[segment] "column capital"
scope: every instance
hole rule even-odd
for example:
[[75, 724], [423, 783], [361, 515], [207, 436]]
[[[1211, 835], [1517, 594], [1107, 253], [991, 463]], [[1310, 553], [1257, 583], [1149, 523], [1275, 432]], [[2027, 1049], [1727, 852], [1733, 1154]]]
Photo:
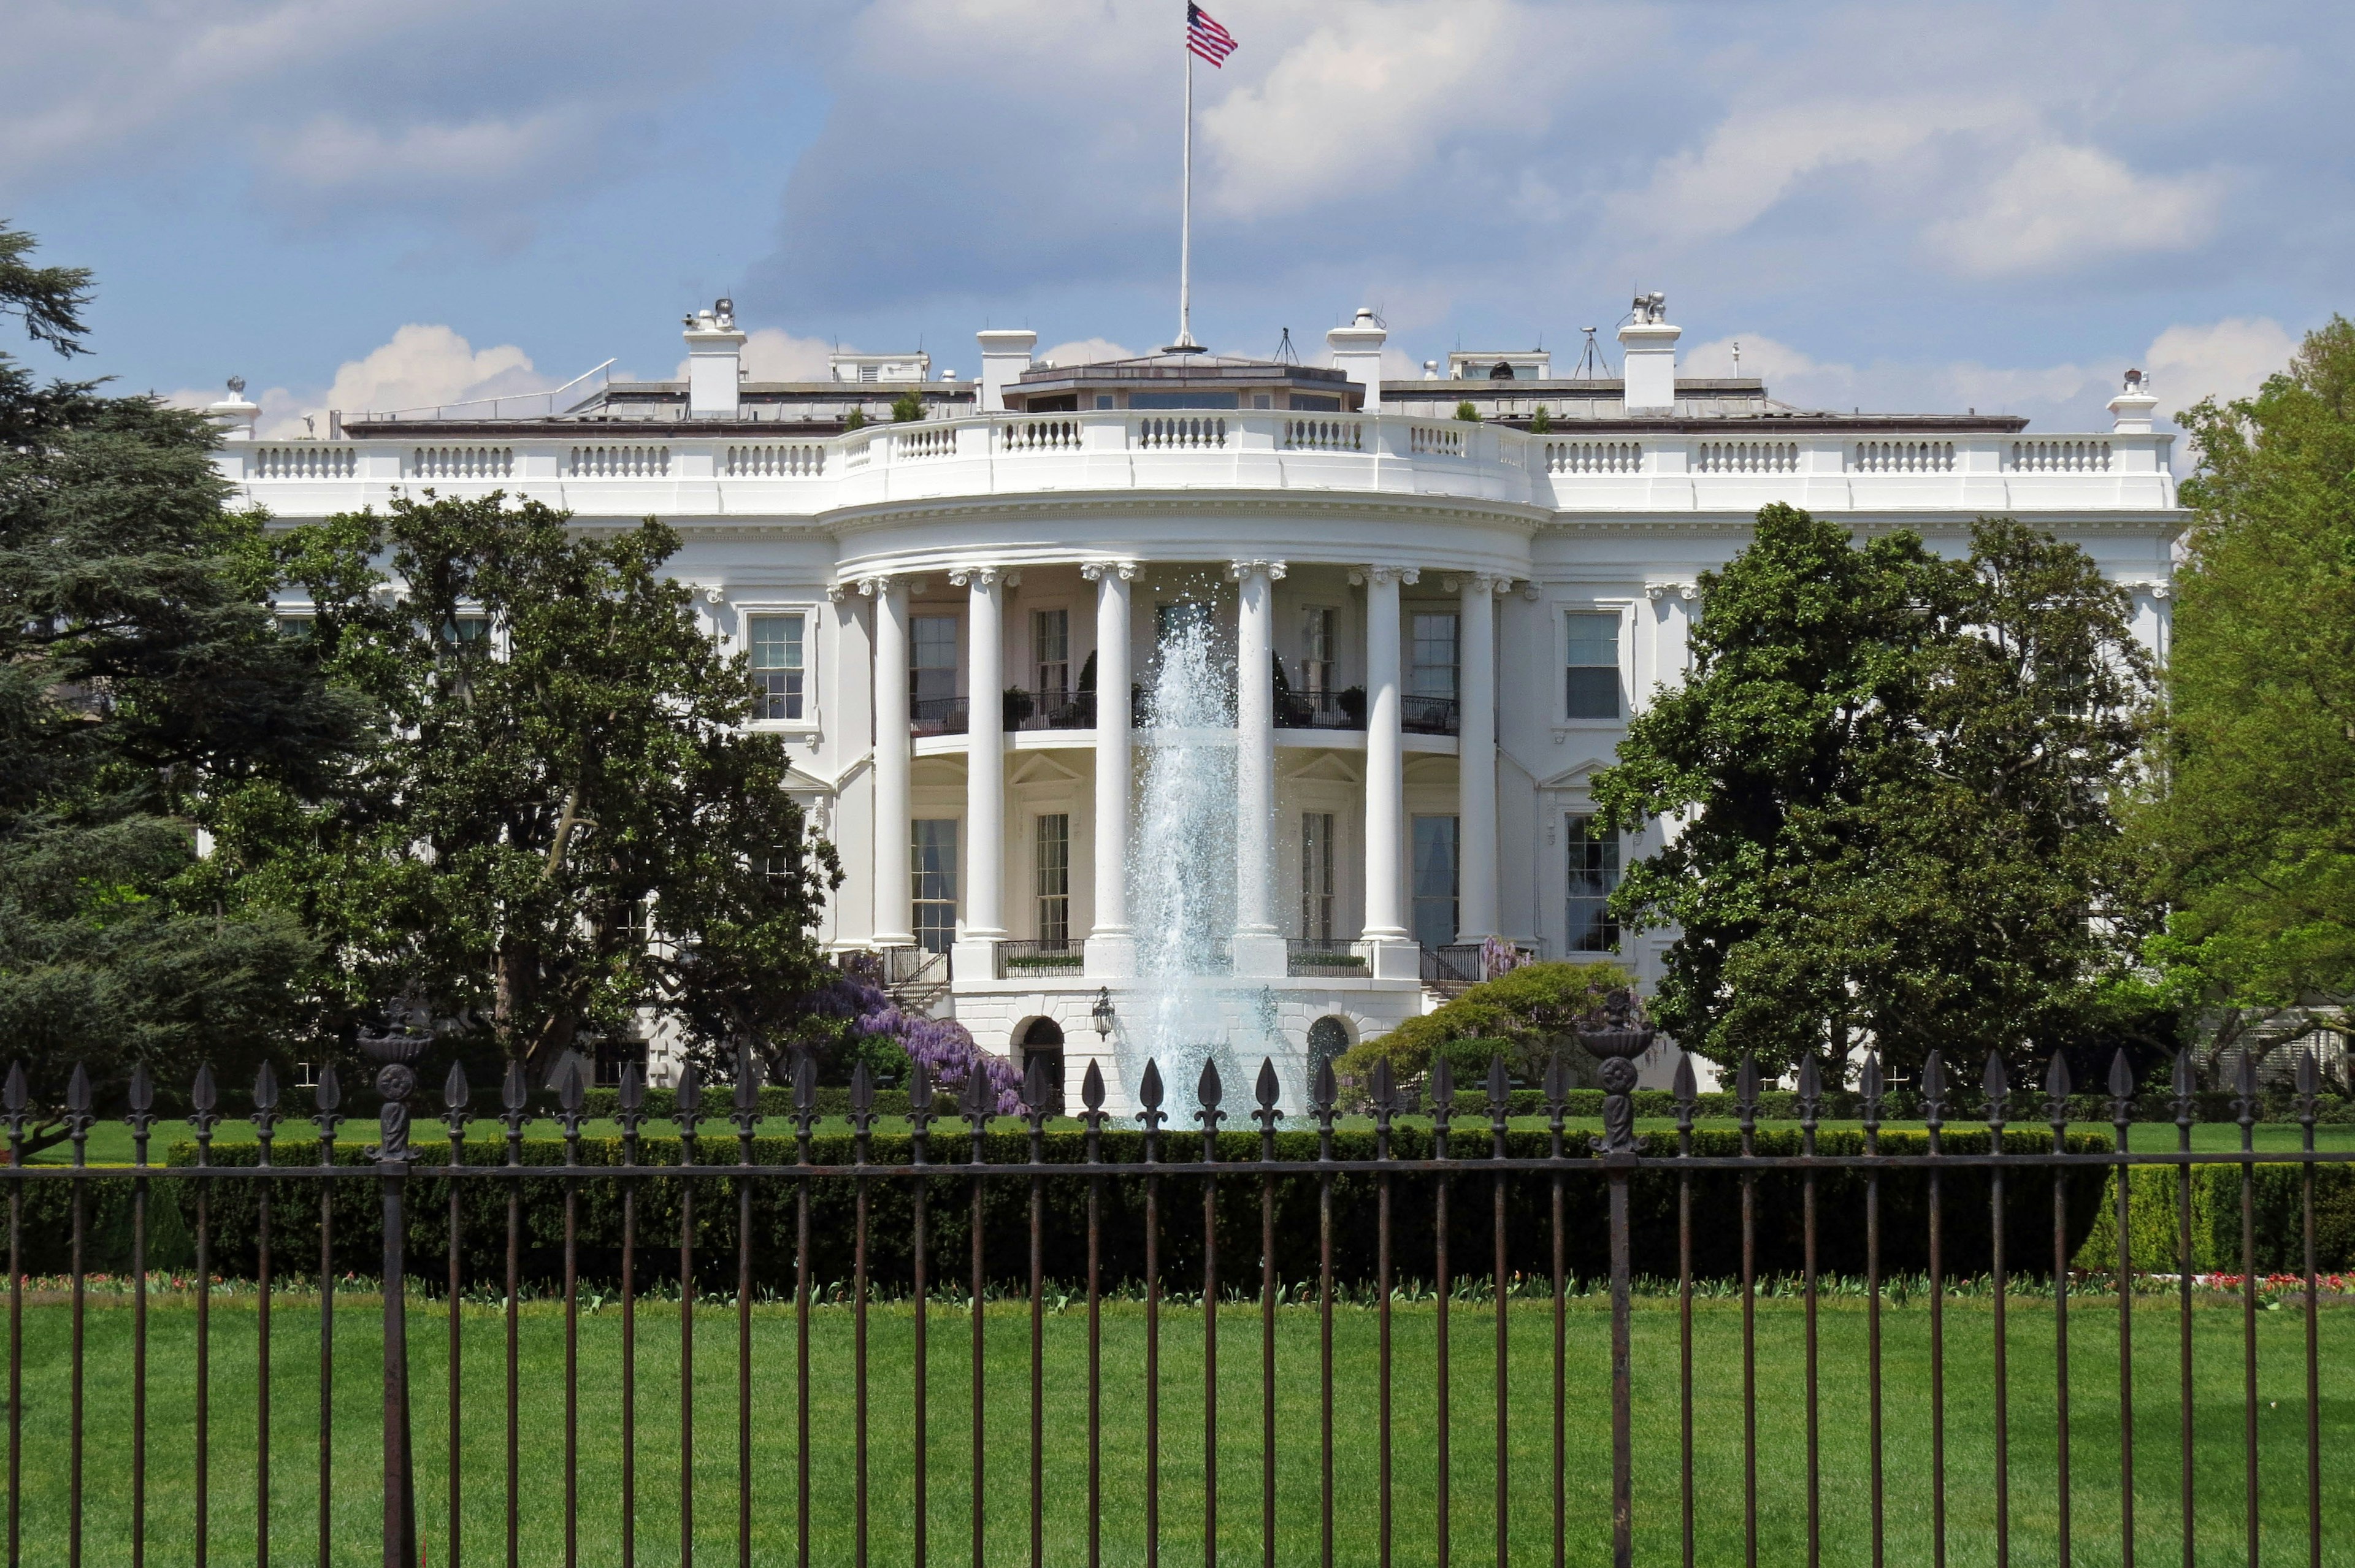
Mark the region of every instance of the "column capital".
[[1272, 581], [1284, 580], [1287, 571], [1286, 561], [1257, 559], [1231, 560], [1226, 570], [1229, 581], [1241, 581], [1253, 573], [1263, 571]]
[[1502, 594], [1509, 592], [1515, 578], [1481, 572], [1464, 573], [1451, 572], [1441, 579], [1444, 591], [1452, 593], [1461, 592], [1468, 587], [1475, 593]]
[[1091, 581], [1100, 581], [1110, 576], [1116, 576], [1120, 581], [1134, 581], [1140, 572], [1138, 563], [1131, 560], [1092, 560], [1081, 563], [1080, 571], [1084, 579]]
[[1647, 583], [1645, 590], [1646, 598], [1656, 603], [1667, 598], [1673, 597], [1680, 601], [1690, 602], [1700, 598], [1698, 584], [1691, 581], [1656, 581]]
[[995, 586], [1002, 581], [1007, 586], [1018, 586], [1021, 577], [1019, 570], [1008, 570], [993, 565], [957, 566], [949, 571], [948, 580], [955, 587], [964, 587], [975, 582], [985, 587]]
[[1349, 570], [1348, 580], [1352, 585], [1384, 583], [1415, 584], [1420, 579], [1420, 568], [1391, 564], [1373, 564]]
[[884, 573], [864, 576], [855, 580], [858, 592], [867, 597], [877, 598], [895, 588], [902, 588], [911, 592], [922, 592], [925, 586], [925, 580], [919, 577], [913, 578], [896, 574]]

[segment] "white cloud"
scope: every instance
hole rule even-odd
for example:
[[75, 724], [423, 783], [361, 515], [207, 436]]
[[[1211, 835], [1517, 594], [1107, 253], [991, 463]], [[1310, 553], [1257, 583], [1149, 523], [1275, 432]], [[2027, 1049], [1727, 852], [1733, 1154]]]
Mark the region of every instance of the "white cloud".
[[1968, 274], [1996, 276], [2060, 270], [2106, 257], [2190, 250], [2205, 241], [2216, 229], [2224, 185], [2217, 175], [2142, 176], [2103, 149], [2048, 144], [2029, 149], [1984, 188], [1968, 209], [1931, 227], [1927, 238]]
[[2230, 317], [2208, 325], [2175, 325], [2159, 334], [2147, 349], [2141, 368], [2152, 378], [2151, 385], [2166, 411], [2179, 411], [2209, 396], [2222, 400], [2247, 396], [2257, 390], [2268, 376], [2284, 371], [2300, 339], [2271, 318]]
[[1421, 173], [1443, 145], [1438, 129], [1458, 115], [1482, 121], [1517, 68], [1515, 45], [1526, 13], [1499, 0], [1418, 0], [1414, 3], [1326, 7], [1317, 28], [1288, 48], [1262, 79], [1230, 93], [1200, 112], [1200, 135], [1216, 171], [1208, 194], [1220, 211], [1243, 218], [1273, 216], [1316, 200], [1388, 190]]
[[[264, 438], [326, 434], [325, 411], [333, 409], [346, 414], [442, 406], [546, 390], [549, 383], [521, 347], [507, 344], [477, 350], [448, 325], [410, 324], [398, 329], [389, 341], [358, 359], [344, 362], [327, 389], [273, 387], [248, 395], [261, 409], [257, 430]], [[164, 400], [177, 406], [202, 407], [224, 397], [222, 391], [182, 389]]]
[[1056, 344], [1036, 356], [1037, 359], [1060, 366], [1075, 366], [1136, 357], [1135, 351], [1099, 336]]
[[573, 147], [587, 131], [586, 116], [575, 109], [542, 112], [508, 119], [488, 118], [452, 123], [432, 122], [384, 127], [357, 124], [338, 113], [319, 116], [265, 152], [270, 168], [315, 191], [394, 186], [414, 190], [418, 181], [435, 181], [445, 193], [455, 187], [504, 185], [541, 171]]
[[[760, 328], [748, 333], [741, 361], [747, 379], [758, 381], [823, 381], [830, 377], [829, 357], [835, 346], [822, 338], [796, 336], [777, 328]], [[688, 379], [688, 361], [681, 358], [672, 379], [682, 381]]]
[[1666, 241], [1689, 243], [1738, 233], [1778, 204], [1806, 176], [1832, 167], [1881, 167], [1913, 155], [1934, 137], [1955, 133], [1993, 131], [2019, 123], [2030, 112], [2015, 98], [1998, 96], [1949, 98], [1924, 96], [1883, 100], [1814, 100], [1734, 110], [1699, 150], [1678, 154], [1659, 163], [1645, 188], [1618, 194], [1608, 204], [1616, 226]]

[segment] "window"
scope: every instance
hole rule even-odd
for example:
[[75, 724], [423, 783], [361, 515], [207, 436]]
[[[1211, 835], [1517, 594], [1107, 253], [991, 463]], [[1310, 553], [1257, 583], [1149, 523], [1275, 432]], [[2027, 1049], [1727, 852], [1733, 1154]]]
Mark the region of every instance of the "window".
[[1620, 620], [1617, 613], [1576, 612], [1567, 613], [1566, 716], [1572, 719], [1617, 719], [1622, 713], [1618, 644]]
[[1302, 817], [1301, 935], [1305, 942], [1330, 943], [1334, 938], [1333, 928], [1336, 851], [1334, 842], [1336, 817], [1332, 813], [1305, 813]]
[[1068, 609], [1036, 610], [1032, 615], [1032, 645], [1037, 672], [1036, 688], [1039, 693], [1065, 693], [1070, 684], [1070, 661], [1069, 613]]
[[1608, 898], [1618, 883], [1620, 872], [1619, 848], [1616, 836], [1599, 830], [1592, 815], [1571, 814], [1566, 816], [1568, 848], [1567, 951], [1573, 952], [1613, 952], [1618, 948], [1620, 932], [1608, 908]]
[[459, 614], [442, 624], [440, 635], [442, 644], [453, 645], [470, 645], [488, 638], [491, 627], [491, 617], [482, 614]]
[[1068, 948], [1070, 941], [1070, 821], [1067, 814], [1048, 814], [1036, 818], [1035, 872], [1039, 941], [1043, 949], [1057, 950]]
[[953, 615], [918, 615], [911, 618], [911, 695], [913, 717], [918, 720], [944, 719], [950, 715], [956, 694], [958, 662], [958, 618]]
[[954, 819], [916, 819], [911, 822], [911, 873], [914, 924], [918, 945], [928, 953], [948, 952], [955, 938], [958, 850], [958, 822]]
[[1416, 613], [1412, 618], [1411, 693], [1416, 696], [1453, 700], [1457, 695], [1457, 616], [1454, 613]]
[[1037, 1108], [1054, 1117], [1064, 1114], [1064, 1034], [1060, 1025], [1050, 1018], [1035, 1019], [1024, 1030], [1020, 1041], [1024, 1079], [1027, 1085], [1031, 1061], [1038, 1058], [1046, 1092], [1043, 1104]]
[[281, 635], [294, 638], [308, 638], [314, 632], [314, 617], [307, 613], [299, 614], [281, 613], [275, 617], [276, 629]]
[[805, 616], [794, 614], [757, 614], [749, 617], [750, 667], [759, 695], [756, 700], [756, 718], [767, 721], [797, 721], [805, 718]]
[[1337, 613], [1333, 608], [1311, 606], [1303, 610], [1301, 673], [1303, 691], [1319, 696], [1333, 689]]
[[1457, 817], [1451, 816], [1419, 816], [1412, 818], [1412, 916], [1414, 934], [1423, 947], [1434, 949], [1454, 944], [1457, 926]]

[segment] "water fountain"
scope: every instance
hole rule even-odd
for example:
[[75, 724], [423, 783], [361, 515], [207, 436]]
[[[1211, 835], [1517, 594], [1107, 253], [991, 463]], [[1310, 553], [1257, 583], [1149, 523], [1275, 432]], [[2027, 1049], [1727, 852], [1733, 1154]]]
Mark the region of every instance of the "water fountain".
[[1201, 610], [1188, 604], [1165, 616], [1138, 738], [1141, 765], [1129, 891], [1135, 932], [1137, 981], [1122, 1008], [1113, 1052], [1122, 1093], [1133, 1097], [1147, 1061], [1158, 1062], [1175, 1126], [1190, 1125], [1202, 1064], [1213, 1061], [1229, 1088], [1241, 1091], [1253, 1082], [1263, 1058], [1274, 1057], [1289, 1104], [1298, 1103], [1300, 1072], [1284, 1040], [1272, 989], [1263, 985], [1238, 987], [1228, 976], [1235, 912], [1237, 795], [1232, 662]]

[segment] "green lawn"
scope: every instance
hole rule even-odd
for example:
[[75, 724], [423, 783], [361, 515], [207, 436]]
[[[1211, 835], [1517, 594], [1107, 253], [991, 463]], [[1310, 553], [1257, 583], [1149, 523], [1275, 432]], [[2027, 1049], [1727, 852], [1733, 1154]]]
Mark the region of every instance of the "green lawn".
[[[102, 1121], [92, 1129], [88, 1145], [88, 1159], [100, 1164], [130, 1164], [134, 1151], [129, 1130], [120, 1121]], [[734, 1127], [717, 1115], [698, 1124], [708, 1159], [732, 1158]], [[2254, 1146], [2261, 1151], [2290, 1151], [2300, 1147], [2300, 1129], [2293, 1124], [2266, 1124], [2255, 1127]], [[2193, 1147], [2200, 1150], [2238, 1149], [2240, 1129], [2232, 1124], [2200, 1124], [2193, 1129]], [[2134, 1126], [2129, 1142], [2135, 1150], [2172, 1150], [2176, 1146], [2176, 1130], [2171, 1125], [2144, 1124]], [[162, 1121], [154, 1129], [150, 1158], [160, 1163], [172, 1144], [192, 1137], [185, 1121]], [[2355, 1149], [2355, 1123], [2317, 1127], [2318, 1148]], [[377, 1128], [372, 1117], [349, 1120], [340, 1131], [341, 1141], [357, 1144], [373, 1143]], [[254, 1137], [250, 1122], [229, 1119], [215, 1129], [217, 1142], [250, 1143]], [[484, 1118], [467, 1128], [469, 1143], [496, 1143], [505, 1136], [497, 1122]], [[447, 1144], [442, 1124], [421, 1118], [413, 1126], [417, 1143]], [[309, 1121], [291, 1117], [279, 1127], [283, 1138], [307, 1140], [316, 1136]], [[32, 1164], [69, 1162], [70, 1148], [59, 1144], [33, 1156]], [[527, 1138], [559, 1138], [561, 1130], [552, 1119], [530, 1123]], [[584, 1125], [586, 1137], [617, 1137], [619, 1125], [600, 1119]], [[964, 1135], [964, 1123], [953, 1120], [935, 1124], [935, 1136], [951, 1142]], [[1582, 1136], [1602, 1131], [1599, 1118], [1570, 1118], [1564, 1125]], [[645, 1136], [674, 1137], [677, 1129], [666, 1120], [646, 1123]], [[774, 1119], [761, 1125], [763, 1136], [790, 1136], [791, 1123]], [[847, 1121], [832, 1117], [817, 1124], [820, 1134], [847, 1134]], [[877, 1123], [879, 1133], [905, 1133], [905, 1121], [891, 1117]], [[1336, 1124], [1343, 1129], [1370, 1130], [1369, 1119], [1344, 1117]], [[2111, 1135], [2109, 1124], [2073, 1124], [2072, 1131]], [[1486, 1125], [1484, 1112], [1472, 1111], [1458, 1118], [1458, 1125]], [[1672, 1121], [1639, 1121], [1641, 1131], [1673, 1131]], [[1696, 1123], [1702, 1128], [1732, 1129], [1732, 1120], [1717, 1117]], [[1760, 1121], [1761, 1130], [1795, 1130], [1792, 1121]], [[1544, 1127], [1543, 1117], [1514, 1118], [1515, 1127]], [[1824, 1121], [1823, 1129], [1856, 1129], [1859, 1123]], [[1890, 1122], [1887, 1130], [1919, 1130], [1922, 1123]], [[1076, 1129], [1078, 1122], [1050, 1122], [1051, 1128]], [[1428, 1118], [1402, 1118], [1401, 1125], [1426, 1125]], [[2013, 1122], [2014, 1128], [2036, 1125], [2030, 1119]], [[1949, 1125], [1966, 1129], [1976, 1124], [1956, 1121]]]
[[[2071, 1316], [2076, 1563], [2119, 1562], [2115, 1305], [2079, 1297]], [[1991, 1308], [1983, 1299], [1947, 1307], [1949, 1561], [1992, 1562]], [[1738, 1302], [1709, 1301], [1697, 1309], [1697, 1479], [1700, 1561], [1740, 1561], [1742, 1456]], [[1804, 1560], [1803, 1318], [1796, 1304], [1774, 1300], [1759, 1307], [1761, 1561]], [[2228, 1303], [2195, 1310], [2198, 1540], [2201, 1561], [2238, 1560], [2242, 1526], [2240, 1314]], [[1867, 1563], [1865, 1309], [1847, 1299], [1821, 1311], [1825, 1560]], [[2012, 1562], [2054, 1561], [2053, 1316], [2050, 1301], [2011, 1303]], [[316, 1308], [290, 1297], [274, 1310], [273, 1558], [307, 1563], [315, 1535]], [[213, 1356], [213, 1560], [253, 1561], [255, 1310], [249, 1295], [216, 1302]], [[1928, 1311], [1920, 1301], [1885, 1309], [1889, 1562], [1929, 1562]], [[1674, 1560], [1678, 1513], [1677, 1319], [1672, 1301], [1642, 1300], [1635, 1320], [1637, 1561]], [[88, 1313], [88, 1552], [91, 1564], [127, 1562], [130, 1308], [116, 1300]], [[377, 1562], [378, 1360], [372, 1302], [355, 1297], [337, 1315], [336, 1562]], [[2179, 1562], [2174, 1307], [2147, 1300], [2135, 1311], [2137, 1544], [2147, 1562]], [[190, 1560], [193, 1307], [175, 1298], [152, 1311], [151, 1562]], [[2258, 1318], [2264, 1562], [2304, 1562], [2302, 1317], [2286, 1309]], [[26, 1313], [26, 1560], [64, 1561], [69, 1312], [47, 1302]], [[1550, 1557], [1550, 1309], [1525, 1300], [1511, 1307], [1509, 1513], [1512, 1561], [1534, 1565]], [[1435, 1308], [1427, 1302], [1396, 1309], [1393, 1502], [1400, 1563], [1433, 1562]], [[754, 1314], [754, 1562], [791, 1563], [795, 1537], [794, 1315], [766, 1307]], [[1028, 1559], [1027, 1310], [992, 1306], [987, 1317], [986, 1501], [991, 1563]], [[1569, 1560], [1602, 1563], [1608, 1554], [1607, 1305], [1582, 1297], [1570, 1306]], [[523, 1562], [561, 1562], [562, 1316], [538, 1303], [522, 1312]], [[1336, 1314], [1337, 1561], [1372, 1563], [1378, 1519], [1375, 1313], [1350, 1307]], [[911, 1560], [911, 1307], [871, 1312], [870, 1513], [876, 1564]], [[1202, 1318], [1198, 1309], [1163, 1313], [1161, 1541], [1167, 1563], [1201, 1561]], [[851, 1313], [826, 1307], [813, 1321], [813, 1562], [853, 1562]], [[648, 1306], [639, 1317], [639, 1561], [677, 1563], [678, 1309]], [[1454, 1551], [1460, 1562], [1492, 1561], [1494, 1492], [1490, 1308], [1454, 1307]], [[1259, 1560], [1259, 1320], [1255, 1307], [1224, 1307], [1220, 1317], [1220, 1545], [1232, 1563]], [[1144, 1312], [1122, 1303], [1104, 1317], [1104, 1560], [1142, 1561]], [[1076, 1308], [1047, 1319], [1046, 1554], [1059, 1565], [1085, 1562], [1085, 1318]], [[1316, 1314], [1293, 1307], [1278, 1312], [1278, 1552], [1286, 1564], [1316, 1560]], [[696, 1320], [698, 1561], [735, 1561], [735, 1328], [731, 1308], [702, 1307]], [[503, 1336], [496, 1309], [468, 1308], [464, 1317], [464, 1562], [502, 1556]], [[930, 1520], [936, 1560], [964, 1563], [970, 1505], [968, 1318], [940, 1306], [932, 1314]], [[610, 1302], [581, 1320], [582, 1562], [619, 1562], [618, 1309]], [[2322, 1315], [2326, 1561], [2355, 1563], [2355, 1311]], [[445, 1522], [444, 1312], [420, 1302], [411, 1317], [421, 1525], [436, 1568], [452, 1562]]]

